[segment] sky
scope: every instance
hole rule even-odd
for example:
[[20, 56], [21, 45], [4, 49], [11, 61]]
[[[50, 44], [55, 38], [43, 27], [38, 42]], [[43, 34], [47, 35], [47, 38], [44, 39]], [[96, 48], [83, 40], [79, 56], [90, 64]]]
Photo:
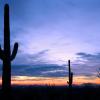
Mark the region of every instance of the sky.
[[[3, 25], [4, 3], [8, 3], [10, 7], [10, 21], [11, 43], [11, 49], [13, 49], [13, 46], [15, 42], [19, 42], [19, 49], [17, 55], [15, 59], [12, 63], [13, 64], [12, 71], [12, 75], [15, 76], [26, 76], [23, 78], [30, 77], [58, 77], [56, 78], [62, 77], [66, 77], [68, 74], [67, 66], [67, 62], [70, 58], [71, 62], [71, 65], [74, 76], [79, 77], [77, 76], [89, 78], [92, 80], [97, 78], [97, 72], [100, 67], [100, 60], [99, 62], [100, 56], [100, 41], [99, 43], [100, 37], [100, 0], [28, 0], [0, 0], [0, 43], [3, 49]], [[0, 76], [2, 72], [2, 67], [0, 67]], [[1, 65], [3, 61], [0, 61]]]

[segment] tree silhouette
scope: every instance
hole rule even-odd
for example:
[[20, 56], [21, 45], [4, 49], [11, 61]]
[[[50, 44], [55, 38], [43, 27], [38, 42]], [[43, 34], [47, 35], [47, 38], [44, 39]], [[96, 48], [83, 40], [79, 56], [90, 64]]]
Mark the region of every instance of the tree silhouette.
[[4, 9], [4, 49], [3, 51], [0, 45], [0, 58], [3, 62], [3, 66], [2, 81], [2, 89], [5, 94], [8, 94], [10, 92], [11, 88], [11, 62], [15, 57], [17, 53], [18, 49], [18, 43], [16, 43], [14, 44], [14, 48], [12, 52], [12, 53], [11, 55], [10, 44], [10, 32], [9, 17], [9, 5], [7, 4], [5, 4]]

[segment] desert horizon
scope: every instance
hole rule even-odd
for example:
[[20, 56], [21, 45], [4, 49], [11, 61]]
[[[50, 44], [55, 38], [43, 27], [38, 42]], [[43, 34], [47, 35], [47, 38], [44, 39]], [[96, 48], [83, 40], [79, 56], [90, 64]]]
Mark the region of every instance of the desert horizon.
[[[33, 85], [46, 85], [50, 86], [48, 85], [54, 86], [52, 85], [57, 86], [62, 86], [60, 85], [64, 86], [62, 85], [66, 86], [67, 85], [68, 87], [67, 80], [68, 82], [68, 77], [51, 77], [53, 78], [49, 77], [34, 77], [30, 76], [32, 77], [28, 76], [12, 76], [11, 81], [12, 79], [11, 84], [14, 85], [26, 85], [24, 86]], [[92, 76], [92, 80], [90, 77], [82, 76], [74, 76], [74, 78], [73, 85], [77, 85], [90, 84], [100, 85], [100, 79], [98, 78], [93, 78]], [[2, 81], [0, 77], [0, 86], [2, 83]]]

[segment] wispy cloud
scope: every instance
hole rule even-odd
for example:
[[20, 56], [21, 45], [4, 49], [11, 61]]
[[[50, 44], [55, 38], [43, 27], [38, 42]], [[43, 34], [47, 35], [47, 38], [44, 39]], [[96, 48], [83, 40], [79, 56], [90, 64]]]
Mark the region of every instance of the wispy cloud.
[[85, 63], [89, 63], [89, 65], [94, 65], [98, 64], [99, 66], [100, 62], [100, 53], [91, 54], [82, 52], [78, 53], [77, 54], [79, 58], [84, 60]]
[[35, 64], [33, 65], [13, 65], [12, 68], [12, 75], [16, 76], [20, 75], [18, 76], [24, 76], [22, 75], [26, 76], [30, 76], [41, 77], [66, 77], [68, 74], [68, 70], [67, 72], [66, 67], [57, 65], [55, 64]]
[[96, 53], [92, 54], [83, 52], [80, 52], [76, 54], [77, 56], [77, 60], [74, 61], [72, 67], [73, 65], [72, 69], [73, 67], [73, 70], [77, 76], [78, 75], [91, 76], [95, 76], [96, 78], [97, 74], [98, 67], [99, 69], [100, 67], [100, 60], [99, 62], [100, 58], [100, 53]]

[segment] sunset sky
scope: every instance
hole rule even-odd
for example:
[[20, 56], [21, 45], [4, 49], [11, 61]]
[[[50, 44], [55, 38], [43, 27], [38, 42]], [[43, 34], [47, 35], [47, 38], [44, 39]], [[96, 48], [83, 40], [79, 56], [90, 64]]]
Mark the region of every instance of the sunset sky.
[[[19, 50], [15, 59], [12, 63], [13, 64], [12, 69], [12, 77], [13, 82], [15, 81], [19, 83], [22, 80], [30, 82], [29, 85], [33, 81], [40, 84], [43, 84], [44, 79], [48, 83], [53, 81], [56, 84], [58, 84], [60, 79], [61, 84], [66, 84], [68, 73], [68, 69], [67, 62], [69, 58], [71, 61], [71, 67], [74, 74], [74, 82], [77, 83], [96, 83], [100, 84], [100, 79], [97, 78], [97, 72], [100, 67], [100, 0], [0, 0], [0, 43], [3, 48], [3, 27], [4, 3], [8, 3], [10, 7], [10, 19], [11, 41], [11, 48], [13, 48], [13, 44], [16, 42], [20, 43], [19, 44]], [[2, 74], [2, 66], [0, 66], [0, 77]], [[0, 64], [2, 64], [2, 62], [0, 59]], [[42, 81], [39, 83], [40, 79]]]

